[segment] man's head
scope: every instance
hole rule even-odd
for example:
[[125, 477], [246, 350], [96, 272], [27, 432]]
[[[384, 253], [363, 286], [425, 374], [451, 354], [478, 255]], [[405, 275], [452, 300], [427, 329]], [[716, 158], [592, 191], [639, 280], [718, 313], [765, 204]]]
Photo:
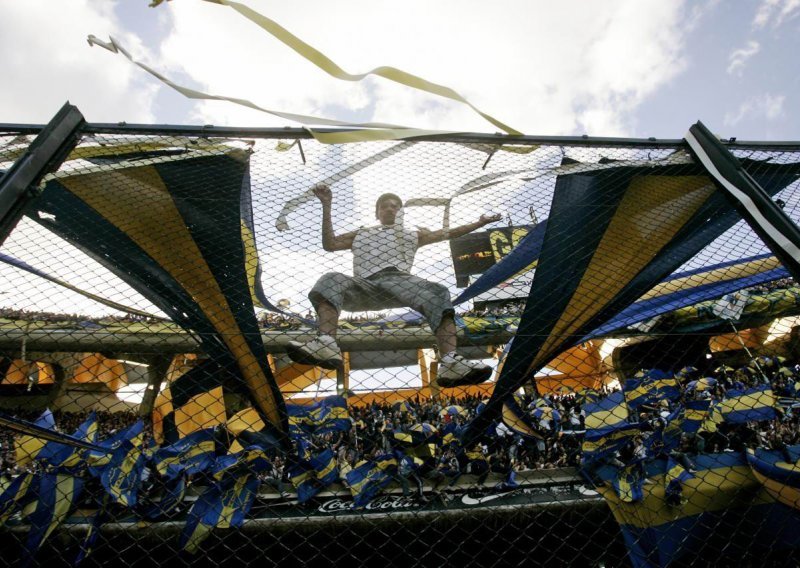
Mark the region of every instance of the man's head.
[[397, 214], [403, 206], [403, 203], [400, 197], [392, 193], [384, 193], [377, 200], [375, 214], [377, 219], [384, 225], [391, 225], [395, 223], [395, 219]]

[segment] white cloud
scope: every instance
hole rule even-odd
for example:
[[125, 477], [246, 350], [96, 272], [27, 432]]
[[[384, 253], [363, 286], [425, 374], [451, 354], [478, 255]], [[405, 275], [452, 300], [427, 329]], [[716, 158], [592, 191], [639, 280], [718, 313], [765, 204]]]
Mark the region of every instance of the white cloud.
[[[598, 135], [623, 135], [631, 132], [631, 115], [642, 101], [684, 70], [683, 39], [688, 23], [682, 3], [628, 0], [598, 4], [573, 1], [541, 6], [519, 0], [496, 10], [477, 0], [436, 2], [410, 1], [401, 5], [352, 0], [343, 4], [318, 1], [301, 4], [248, 2], [255, 9], [264, 13], [327, 55], [349, 72], [363, 72], [380, 65], [391, 65], [455, 89], [482, 110], [529, 134], [564, 134], [578, 131]], [[465, 106], [377, 79], [351, 83], [334, 80], [229, 8], [208, 3], [176, 2], [158, 8], [172, 11], [173, 29], [161, 47], [159, 59], [161, 66], [184, 71], [210, 93], [240, 96], [269, 108], [308, 114], [336, 114], [336, 118], [381, 121], [431, 128], [489, 131], [498, 130]], [[287, 121], [224, 103], [200, 102], [195, 106], [195, 120], [202, 123], [283, 126]]]
[[751, 97], [744, 101], [735, 112], [726, 113], [724, 119], [725, 126], [733, 126], [746, 119], [755, 119], [762, 118], [772, 121], [784, 116], [784, 108], [785, 96], [766, 93], [758, 96]]
[[113, 14], [114, 4], [81, 0], [54, 2], [46, 0], [27, 0], [23, 2], [3, 1], [3, 16], [0, 20], [0, 71], [4, 84], [0, 92], [0, 122], [33, 123], [46, 123], [67, 100], [78, 107], [90, 122], [151, 122], [155, 119], [151, 109], [158, 87], [154, 82], [146, 81], [138, 69], [98, 48], [90, 49], [86, 41], [88, 33], [115, 35], [125, 42], [133, 53], [141, 54], [143, 49], [139, 41], [124, 30]]
[[762, 0], [757, 9], [753, 22], [754, 28], [762, 28], [771, 23], [774, 29], [780, 26], [785, 22], [795, 17], [800, 13], [800, 0]]
[[760, 51], [760, 44], [756, 41], [750, 40], [745, 47], [734, 50], [729, 57], [729, 64], [727, 70], [727, 74], [734, 74], [741, 76], [747, 61]]

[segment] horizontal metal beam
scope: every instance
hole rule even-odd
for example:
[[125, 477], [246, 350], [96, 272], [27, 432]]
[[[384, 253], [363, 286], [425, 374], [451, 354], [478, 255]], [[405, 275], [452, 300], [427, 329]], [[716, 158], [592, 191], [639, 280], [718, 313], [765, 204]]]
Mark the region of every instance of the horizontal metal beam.
[[[429, 135], [415, 138], [413, 140], [467, 143], [571, 146], [672, 148], [684, 145], [684, 139], [654, 138], [595, 137], [586, 135], [580, 136], [539, 136], [533, 135], [513, 136], [502, 134], [476, 133], [467, 132], [455, 134]], [[293, 127], [275, 128], [231, 127], [208, 125], [200, 126], [129, 124], [123, 123], [87, 123], [82, 131], [86, 134], [164, 135], [212, 137], [237, 137], [279, 139], [313, 139], [312, 135], [305, 129]], [[756, 147], [764, 149], [787, 150], [800, 148], [800, 141], [748, 141], [731, 138], [721, 142], [729, 148], [744, 147]], [[0, 134], [37, 134], [44, 125], [8, 124], [0, 124]], [[344, 132], [349, 129], [317, 128], [316, 131], [323, 133]]]
[[[191, 334], [179, 332], [160, 333], [88, 331], [79, 331], [7, 329], [0, 331], [0, 350], [11, 353], [20, 352], [24, 343], [26, 351], [49, 352], [86, 352], [150, 354], [200, 353], [199, 344]], [[408, 328], [379, 332], [356, 330], [341, 330], [338, 335], [338, 341], [342, 350], [347, 352], [404, 350], [430, 347], [435, 344], [435, 336], [426, 328]], [[293, 340], [304, 341], [314, 337], [316, 332], [309, 331], [264, 332], [261, 337], [268, 353], [284, 353], [288, 342]], [[468, 338], [462, 334], [458, 334], [458, 344], [462, 347], [506, 344], [514, 334], [510, 332], [501, 332], [476, 339]]]

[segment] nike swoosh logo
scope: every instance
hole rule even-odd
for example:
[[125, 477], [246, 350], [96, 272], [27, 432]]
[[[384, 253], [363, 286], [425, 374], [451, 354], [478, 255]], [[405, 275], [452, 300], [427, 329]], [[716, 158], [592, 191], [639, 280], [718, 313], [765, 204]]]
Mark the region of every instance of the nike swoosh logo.
[[488, 495], [482, 497], [474, 498], [467, 495], [462, 496], [462, 503], [466, 505], [475, 505], [488, 502], [496, 499], [509, 496], [512, 493], [505, 493], [503, 494]]

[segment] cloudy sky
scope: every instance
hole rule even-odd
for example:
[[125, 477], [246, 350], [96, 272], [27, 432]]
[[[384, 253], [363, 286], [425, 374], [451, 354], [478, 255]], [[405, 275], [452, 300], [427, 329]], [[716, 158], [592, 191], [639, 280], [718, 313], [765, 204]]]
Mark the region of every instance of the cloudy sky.
[[[323, 52], [349, 72], [361, 73], [380, 65], [391, 65], [455, 89], [481, 109], [527, 134], [678, 138], [699, 118], [721, 136], [750, 140], [800, 140], [800, 0], [594, 1], [543, 1], [409, 0], [402, 3], [370, 0], [272, 2], [245, 0], [248, 4]], [[424, 128], [491, 132], [497, 130], [464, 105], [437, 98], [372, 77], [355, 84], [331, 78], [230, 8], [195, 0], [176, 0], [148, 9], [148, 0], [0, 0], [0, 72], [5, 87], [0, 91], [0, 123], [45, 123], [67, 99], [78, 106], [90, 122], [205, 124], [240, 126], [299, 126], [282, 119], [220, 102], [188, 101], [118, 55], [87, 44], [86, 36], [114, 37], [136, 57], [177, 82], [210, 93], [246, 98], [266, 108], [353, 121], [383, 121]]]

